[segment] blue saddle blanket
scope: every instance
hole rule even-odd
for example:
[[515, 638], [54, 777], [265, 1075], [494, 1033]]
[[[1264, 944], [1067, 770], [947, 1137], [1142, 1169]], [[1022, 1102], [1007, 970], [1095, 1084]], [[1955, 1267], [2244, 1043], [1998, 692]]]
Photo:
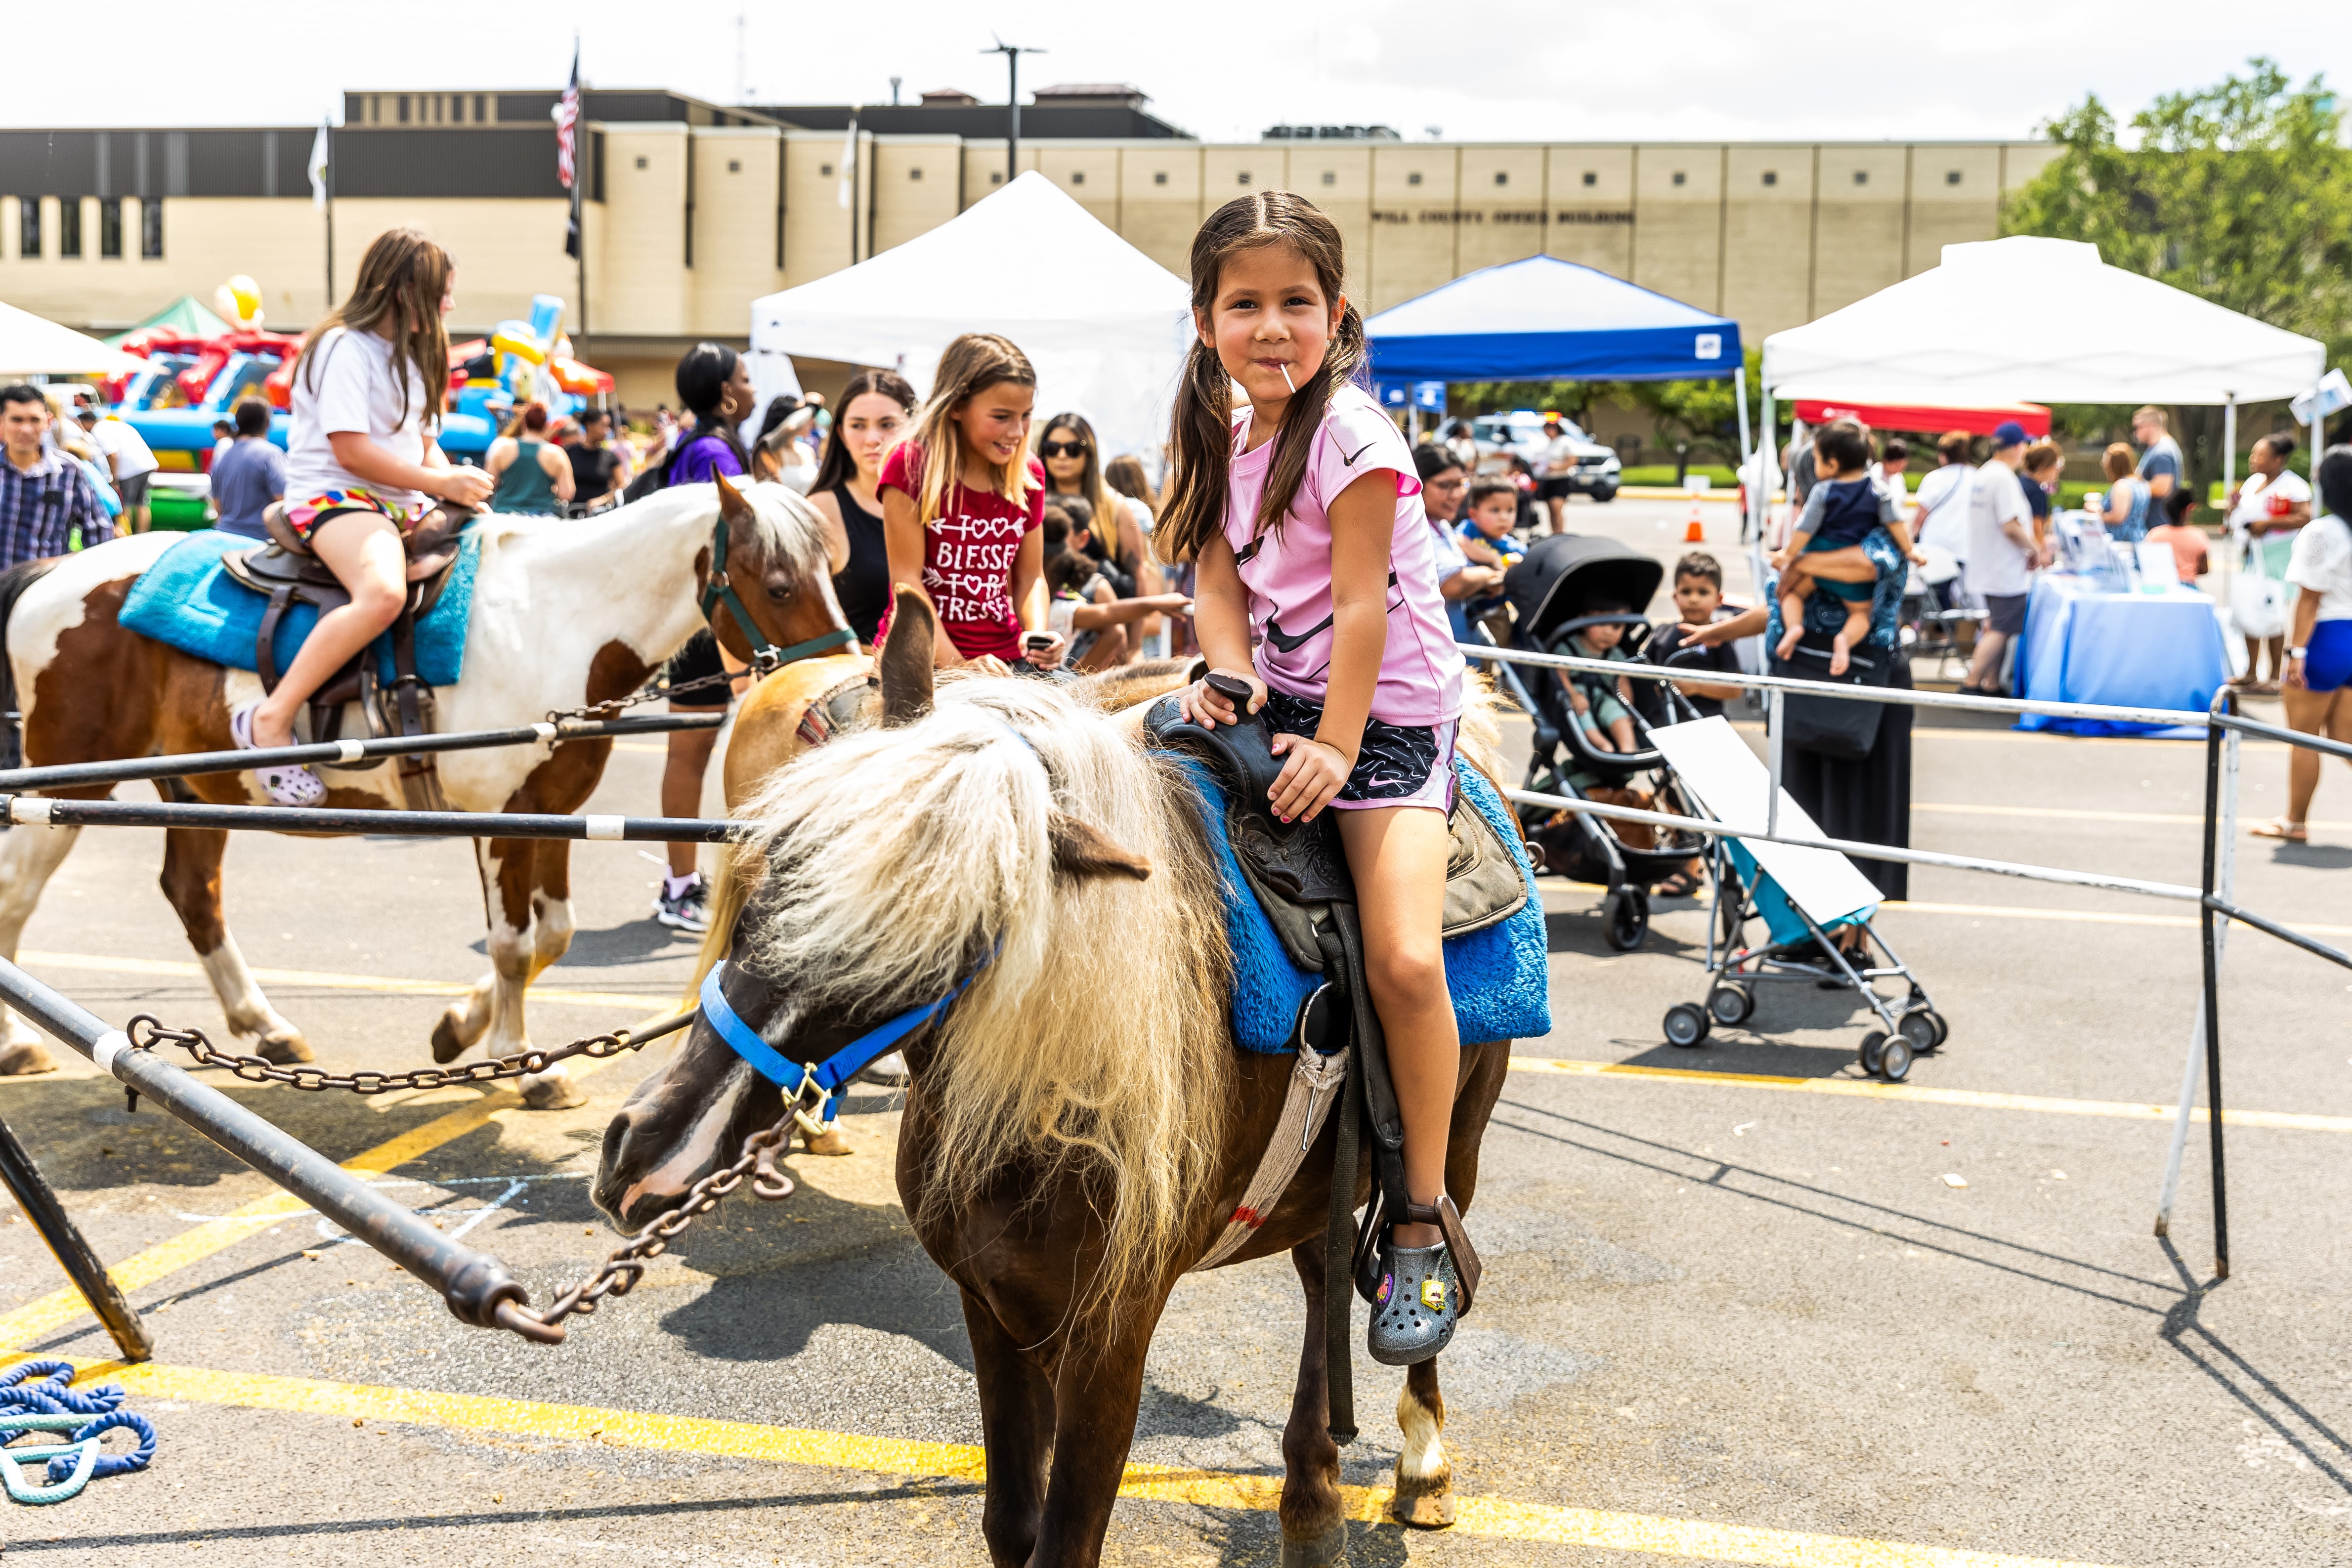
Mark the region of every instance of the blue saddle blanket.
[[[1528, 902], [1507, 920], [1444, 943], [1446, 977], [1462, 1042], [1537, 1039], [1549, 1033], [1548, 939], [1543, 906], [1517, 824], [1498, 791], [1466, 762], [1455, 760], [1459, 787], [1512, 851], [1527, 887]], [[1232, 1020], [1238, 1044], [1255, 1052], [1273, 1054], [1287, 1051], [1297, 1009], [1323, 979], [1295, 966], [1241, 872], [1225, 831], [1226, 794], [1207, 769], [1187, 758], [1179, 759], [1202, 797], [1210, 838], [1218, 857], [1229, 940], [1234, 961]]]
[[[231, 577], [221, 563], [224, 553], [257, 547], [253, 538], [205, 530], [191, 533], [142, 574], [130, 590], [119, 619], [121, 625], [196, 657], [243, 670], [257, 670], [256, 643], [268, 599]], [[479, 551], [479, 539], [466, 536], [439, 598], [415, 625], [415, 650], [418, 675], [428, 686], [447, 686], [459, 681]], [[276, 633], [275, 656], [280, 672], [287, 668], [319, 621], [316, 608], [298, 603], [289, 608]], [[381, 681], [394, 678], [389, 633], [375, 643]]]

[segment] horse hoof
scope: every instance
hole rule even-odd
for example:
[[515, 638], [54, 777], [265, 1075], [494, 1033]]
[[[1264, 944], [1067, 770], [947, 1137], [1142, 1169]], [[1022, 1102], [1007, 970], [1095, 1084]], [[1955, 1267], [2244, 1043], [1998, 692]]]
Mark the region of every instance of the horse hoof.
[[455, 1061], [467, 1049], [469, 1042], [459, 1036], [454, 1008], [436, 1023], [431, 1038], [432, 1055], [436, 1065], [446, 1065]]
[[315, 1054], [300, 1033], [290, 1033], [283, 1036], [267, 1037], [258, 1042], [256, 1052], [268, 1062], [280, 1065], [305, 1063], [315, 1061]]
[[831, 1156], [849, 1155], [854, 1152], [847, 1140], [838, 1129], [829, 1129], [821, 1134], [814, 1137], [803, 1134], [803, 1145], [805, 1153], [812, 1155]]
[[1400, 1523], [1417, 1529], [1442, 1529], [1454, 1524], [1457, 1513], [1449, 1471], [1429, 1478], [1398, 1478], [1390, 1510], [1391, 1517]]
[[1281, 1568], [1346, 1568], [1347, 1524], [1342, 1520], [1309, 1541], [1283, 1540], [1280, 1560]]
[[57, 1071], [59, 1064], [45, 1045], [37, 1040], [21, 1040], [0, 1048], [0, 1077], [38, 1075]]
[[518, 1081], [526, 1108], [547, 1111], [566, 1109], [587, 1103], [587, 1096], [568, 1075], [559, 1070], [538, 1075], [529, 1076]]

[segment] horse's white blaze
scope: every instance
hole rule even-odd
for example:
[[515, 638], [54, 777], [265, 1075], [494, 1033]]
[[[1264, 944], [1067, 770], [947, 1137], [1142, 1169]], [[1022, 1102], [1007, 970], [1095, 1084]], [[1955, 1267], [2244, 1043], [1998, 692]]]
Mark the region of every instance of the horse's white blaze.
[[740, 1103], [754, 1085], [755, 1076], [750, 1066], [738, 1061], [730, 1067], [727, 1075], [687, 1134], [673, 1148], [661, 1164], [650, 1169], [625, 1191], [615, 1212], [626, 1216], [643, 1197], [675, 1197], [718, 1164], [721, 1141]]
[[233, 935], [224, 929], [221, 944], [210, 953], [199, 955], [200, 961], [233, 1032], [261, 1040], [272, 1035], [291, 1036], [299, 1032], [269, 1004], [249, 970]]
[[[715, 486], [674, 488], [591, 520], [555, 521], [488, 515], [478, 525], [481, 544], [461, 680], [436, 692], [441, 731], [509, 727], [587, 703], [587, 679], [601, 653], [616, 642], [656, 668], [701, 627], [695, 561], [711, 545], [718, 511]], [[137, 577], [180, 540], [173, 533], [152, 533], [114, 540], [69, 556], [25, 591], [8, 615], [5, 643], [27, 718], [39, 676], [55, 659], [61, 636], [86, 619], [88, 595], [105, 584]], [[467, 1043], [486, 1036], [494, 1053], [527, 1047], [523, 991], [535, 972], [562, 956], [572, 932], [569, 904], [535, 895], [525, 928], [506, 923], [494, 856], [479, 860], [491, 916], [492, 971], [446, 1014], [452, 1029]], [[744, 491], [753, 514], [739, 549], [789, 562], [800, 585], [814, 585], [841, 624], [818, 517], [806, 502], [777, 485], [753, 485]], [[553, 750], [545, 739], [539, 744], [442, 754], [437, 768], [445, 795], [457, 810], [502, 810]], [[70, 831], [20, 828], [0, 836], [0, 935], [9, 954], [47, 878], [71, 842]], [[224, 1009], [242, 1033], [241, 1018], [285, 1021], [270, 1009], [231, 944], [223, 944], [230, 957], [205, 965]], [[392, 809], [403, 805], [395, 762], [374, 769], [325, 769], [335, 788], [366, 792]], [[256, 674], [226, 670], [223, 696], [232, 709], [263, 695]], [[347, 709], [342, 734], [365, 734], [364, 716]], [[249, 774], [242, 784], [248, 800], [267, 800]], [[10, 1017], [7, 1040], [26, 1038], [26, 1026]]]
[[1433, 1479], [1448, 1468], [1438, 1419], [1408, 1385], [1401, 1394], [1396, 1412], [1403, 1440], [1398, 1462], [1398, 1474], [1402, 1479]]

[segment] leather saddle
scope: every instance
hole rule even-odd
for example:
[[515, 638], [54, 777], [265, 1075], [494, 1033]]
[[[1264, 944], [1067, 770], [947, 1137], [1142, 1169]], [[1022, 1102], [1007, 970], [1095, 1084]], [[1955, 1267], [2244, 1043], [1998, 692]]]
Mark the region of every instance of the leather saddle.
[[[1219, 778], [1227, 796], [1226, 829], [1236, 861], [1292, 961], [1309, 973], [1328, 972], [1320, 928], [1328, 925], [1328, 905], [1354, 903], [1354, 887], [1331, 811], [1310, 822], [1283, 822], [1271, 812], [1269, 793], [1285, 763], [1271, 751], [1272, 732], [1261, 717], [1211, 729], [1184, 721], [1178, 695], [1171, 694], [1148, 709], [1144, 724], [1153, 745], [1193, 756]], [[1447, 823], [1452, 836], [1443, 920], [1444, 936], [1450, 938], [1501, 923], [1524, 906], [1528, 894], [1517, 862], [1488, 820], [1458, 792]]]
[[[403, 535], [408, 589], [402, 610], [390, 630], [394, 677], [387, 689], [379, 679], [374, 643], [362, 650], [324, 684], [309, 702], [310, 738], [314, 744], [338, 739], [344, 706], [358, 703], [373, 737], [430, 734], [436, 722], [434, 693], [417, 677], [415, 654], [415, 622], [437, 602], [475, 511], [446, 505], [436, 507]], [[256, 637], [256, 667], [266, 691], [274, 690], [283, 672], [275, 642], [287, 612], [295, 603], [309, 604], [322, 613], [350, 603], [349, 591], [287, 520], [281, 504], [271, 504], [262, 517], [270, 544], [223, 554], [222, 566], [230, 577], [268, 601]], [[404, 794], [412, 809], [446, 809], [433, 757], [413, 754], [401, 758], [400, 777]], [[378, 767], [381, 758], [353, 766]]]

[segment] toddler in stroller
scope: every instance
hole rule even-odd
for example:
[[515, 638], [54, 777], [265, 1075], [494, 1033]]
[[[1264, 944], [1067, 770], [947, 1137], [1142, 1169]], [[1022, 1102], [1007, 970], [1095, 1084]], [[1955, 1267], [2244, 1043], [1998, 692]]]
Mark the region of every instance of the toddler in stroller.
[[[1696, 717], [1686, 698], [1662, 682], [1497, 663], [1498, 681], [1535, 724], [1526, 790], [1677, 815], [1690, 815], [1674, 771], [1646, 737], [1649, 727]], [[1556, 534], [1535, 541], [1506, 577], [1505, 591], [1514, 612], [1512, 646], [1538, 652], [1646, 664], [1650, 624], [1627, 606], [1646, 606], [1663, 580], [1662, 562], [1610, 539]], [[1608, 891], [1604, 937], [1614, 950], [1630, 951], [1647, 935], [1649, 889], [1684, 872], [1705, 844], [1684, 831], [1536, 805], [1517, 808], [1538, 871], [1601, 885]], [[1671, 662], [1696, 662], [1704, 651], [1693, 649]]]

